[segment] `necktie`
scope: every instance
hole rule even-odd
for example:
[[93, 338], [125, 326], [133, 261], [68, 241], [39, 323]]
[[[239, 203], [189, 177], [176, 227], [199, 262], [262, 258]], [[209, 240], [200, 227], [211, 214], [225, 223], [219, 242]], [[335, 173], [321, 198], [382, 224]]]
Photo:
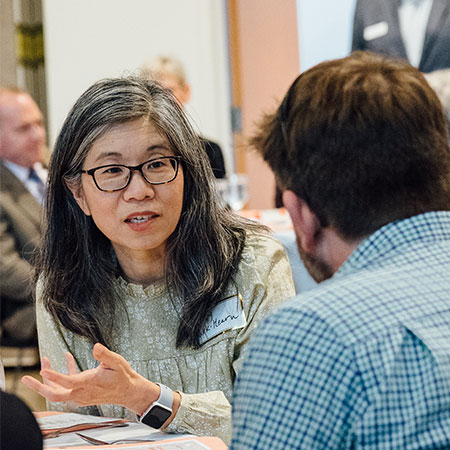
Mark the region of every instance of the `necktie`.
[[29, 171], [29, 179], [32, 183], [34, 187], [34, 192], [32, 192], [42, 205], [43, 201], [45, 193], [45, 186], [43, 182], [38, 175], [36, 171], [32, 168]]

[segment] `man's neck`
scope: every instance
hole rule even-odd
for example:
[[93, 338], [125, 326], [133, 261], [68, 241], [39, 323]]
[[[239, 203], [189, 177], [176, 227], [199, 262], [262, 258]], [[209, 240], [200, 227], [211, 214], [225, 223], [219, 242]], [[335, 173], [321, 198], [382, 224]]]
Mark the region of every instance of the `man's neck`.
[[363, 240], [364, 238], [349, 240], [345, 239], [332, 228], [328, 227], [322, 230], [322, 236], [318, 251], [318, 256], [329, 265], [335, 273], [339, 268], [348, 258]]

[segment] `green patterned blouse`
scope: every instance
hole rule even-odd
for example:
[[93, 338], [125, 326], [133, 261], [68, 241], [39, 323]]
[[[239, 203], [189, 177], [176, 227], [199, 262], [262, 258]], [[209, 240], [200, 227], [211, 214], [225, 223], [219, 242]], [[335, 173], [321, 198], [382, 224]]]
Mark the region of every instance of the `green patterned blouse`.
[[[232, 300], [241, 297], [241, 323], [237, 326], [232, 322], [228, 328], [224, 317], [216, 316], [209, 329], [208, 339], [199, 349], [175, 347], [175, 341], [178, 324], [178, 313], [169, 297], [165, 284], [162, 282], [145, 287], [128, 283], [120, 277], [117, 281], [117, 289], [123, 293], [124, 307], [118, 309], [113, 320], [116, 325], [111, 340], [115, 351], [122, 355], [138, 373], [152, 381], [162, 383], [181, 393], [181, 405], [176, 416], [167, 431], [219, 436], [228, 444], [231, 433], [231, 410], [230, 401], [234, 380], [241, 366], [251, 334], [259, 321], [288, 298], [295, 295], [290, 266], [283, 247], [275, 238], [264, 234], [250, 234], [248, 238], [233, 284], [224, 293], [224, 299]], [[80, 370], [92, 369], [98, 365], [92, 354], [92, 343], [58, 325], [42, 305], [38, 288], [37, 314], [40, 354], [49, 358], [53, 369], [62, 372], [66, 372], [64, 353], [68, 351], [72, 353]], [[115, 417], [136, 418], [133, 413], [120, 406], [103, 404], [96, 407], [80, 408], [72, 404], [49, 403], [47, 408], [62, 411], [73, 411]]]

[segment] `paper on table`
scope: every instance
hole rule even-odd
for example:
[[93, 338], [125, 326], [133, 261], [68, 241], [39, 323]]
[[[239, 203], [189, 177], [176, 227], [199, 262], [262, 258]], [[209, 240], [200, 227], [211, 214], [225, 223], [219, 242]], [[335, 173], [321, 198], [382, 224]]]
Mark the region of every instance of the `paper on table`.
[[136, 438], [141, 439], [145, 439], [149, 441], [158, 441], [162, 440], [173, 439], [176, 437], [193, 437], [189, 434], [169, 434], [140, 423], [131, 423], [127, 428], [109, 429], [94, 429], [82, 433], [85, 435], [106, 441], [110, 441], [120, 439], [131, 439]]
[[[185, 440], [183, 441], [169, 442], [153, 444], [135, 445], [125, 447], [128, 450], [206, 450], [204, 449], [210, 450], [212, 448], [196, 440]], [[123, 446], [109, 446], [108, 448], [115, 449], [113, 448], [121, 449], [125, 448]]]
[[108, 426], [121, 425], [126, 426], [126, 420], [120, 419], [95, 416], [91, 416], [75, 413], [68, 413], [66, 414], [60, 414], [50, 415], [43, 417], [38, 417], [37, 420], [43, 434], [45, 438], [52, 438], [55, 433], [58, 435], [62, 433], [68, 433], [74, 431], [79, 431], [96, 428], [100, 428]]
[[76, 413], [66, 413], [62, 414], [58, 414], [50, 415], [43, 417], [38, 417], [37, 420], [42, 431], [43, 430], [56, 429], [79, 424], [109, 422], [117, 420], [122, 421], [122, 419], [88, 415]]
[[[119, 439], [134, 439], [132, 438], [144, 439], [150, 441], [160, 441], [170, 439], [174, 439], [175, 435], [171, 434], [165, 433], [147, 426], [140, 423], [135, 423], [131, 422], [127, 428], [93, 428], [83, 432], [84, 435], [106, 441], [111, 441]], [[78, 446], [87, 444], [79, 437], [75, 433], [71, 432], [52, 439], [44, 439], [44, 449], [53, 449], [76, 445]], [[193, 435], [185, 434], [187, 435], [176, 435], [176, 437], [189, 437]]]
[[[226, 450], [227, 446], [219, 438], [211, 437], [199, 437], [201, 438], [181, 439], [174, 439], [170, 441], [162, 442], [131, 444], [122, 444], [104, 445], [96, 446], [97, 449], [138, 450]], [[91, 449], [93, 445], [87, 445], [77, 445], [75, 449]], [[70, 448], [71, 446], [62, 445], [59, 447], [53, 447], [54, 450]]]

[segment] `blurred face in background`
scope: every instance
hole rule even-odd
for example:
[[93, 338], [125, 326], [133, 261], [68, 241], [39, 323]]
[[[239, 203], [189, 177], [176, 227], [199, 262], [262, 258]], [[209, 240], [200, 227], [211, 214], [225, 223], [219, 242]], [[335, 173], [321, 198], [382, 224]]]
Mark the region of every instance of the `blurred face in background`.
[[165, 73], [167, 74], [162, 74], [158, 77], [158, 81], [166, 88], [169, 89], [176, 98], [181, 105], [183, 105], [189, 101], [190, 97], [190, 87], [187, 83], [182, 83], [180, 79], [176, 75]]
[[27, 168], [31, 167], [37, 162], [41, 161], [45, 142], [45, 130], [42, 115], [37, 105], [31, 97], [25, 93], [11, 92], [8, 91], [0, 93], [0, 157], [14, 163]]

